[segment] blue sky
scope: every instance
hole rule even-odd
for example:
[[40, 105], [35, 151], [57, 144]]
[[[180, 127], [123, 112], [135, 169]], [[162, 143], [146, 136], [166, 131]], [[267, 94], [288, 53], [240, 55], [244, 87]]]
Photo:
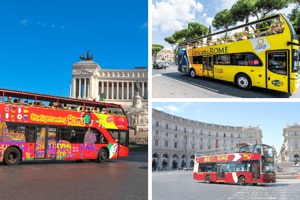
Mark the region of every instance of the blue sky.
[[79, 61], [79, 55], [85, 53], [86, 56], [86, 50], [92, 49], [91, 53], [94, 57], [94, 61], [98, 63], [102, 69], [132, 69], [136, 66], [148, 66], [148, 1], [99, 1], [93, 0], [89, 1], [69, 0], [60, 1], [56, 0], [48, 1], [38, 1], [34, 0], [26, 1], [16, 0], [12, 1], [6, 0], [1, 1], [0, 14], [1, 23], [0, 42], [1, 44], [0, 53], [1, 62], [0, 66], [2, 76], [0, 82], [0, 88], [19, 90], [55, 95], [60, 95], [60, 83], [62, 86], [62, 96], [69, 96], [69, 80], [71, 80], [71, 65]]
[[300, 124], [300, 115], [298, 111], [300, 103], [294, 102], [261, 102], [257, 103], [247, 102], [215, 102], [211, 103], [205, 102], [200, 103], [196, 102], [185, 103], [181, 102], [177, 103], [153, 102], [152, 107], [174, 115], [193, 120], [209, 123], [236, 126], [247, 126], [251, 125], [255, 127], [258, 125], [262, 129], [263, 137], [262, 141], [266, 144], [275, 146], [278, 153], [284, 141], [283, 132], [283, 128], [285, 128], [287, 123], [291, 125], [296, 122]]
[[[189, 22], [197, 22], [206, 26], [211, 26], [211, 23], [215, 15], [219, 12], [225, 9], [230, 9], [237, 0], [213, 0], [209, 1], [199, 0], [184, 0], [186, 1], [178, 0], [152, 0], [152, 44], [159, 44], [163, 45], [167, 49], [171, 50], [172, 49], [170, 45], [164, 41], [164, 37], [170, 36], [176, 31], [181, 29], [186, 28]], [[289, 7], [278, 11], [274, 11], [274, 13], [282, 13], [289, 14], [296, 4], [290, 4]], [[256, 20], [256, 17], [250, 17], [249, 21], [253, 21]], [[241, 24], [243, 23], [239, 21], [237, 25]], [[214, 32], [214, 28], [212, 26], [212, 32]]]

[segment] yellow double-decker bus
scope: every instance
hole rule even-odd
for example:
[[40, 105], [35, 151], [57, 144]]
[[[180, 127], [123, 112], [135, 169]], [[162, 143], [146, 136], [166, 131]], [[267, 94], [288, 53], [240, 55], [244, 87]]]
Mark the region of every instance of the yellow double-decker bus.
[[295, 92], [299, 87], [299, 49], [298, 38], [292, 26], [287, 17], [283, 14], [277, 14], [270, 17], [248, 23], [198, 38], [184, 42], [179, 45], [178, 60], [178, 71], [190, 74], [191, 77], [202, 76], [232, 82], [242, 89], [249, 89], [253, 86], [291, 93]]

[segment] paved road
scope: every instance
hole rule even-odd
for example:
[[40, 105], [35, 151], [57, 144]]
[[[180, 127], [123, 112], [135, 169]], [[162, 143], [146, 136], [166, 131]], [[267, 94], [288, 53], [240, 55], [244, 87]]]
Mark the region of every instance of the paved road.
[[15, 200], [28, 199], [62, 199], [66, 200], [85, 199], [148, 199], [148, 152], [130, 152], [129, 157], [125, 159], [110, 160], [102, 164], [90, 161], [81, 163], [73, 162], [21, 163], [15, 166], [0, 165], [0, 199]]
[[195, 180], [192, 177], [192, 171], [169, 171], [165, 172], [152, 172], [152, 200], [166, 199], [164, 200], [188, 199], [195, 200], [193, 199], [207, 200], [211, 199], [226, 200], [236, 200], [259, 199], [271, 199], [298, 200], [300, 195], [300, 180], [295, 179], [291, 180], [285, 179], [277, 179], [278, 183], [254, 186], [250, 184], [243, 186], [236, 184], [230, 184], [214, 183], [208, 184], [204, 182]]
[[152, 94], [153, 98], [234, 98], [238, 97], [243, 98], [300, 98], [300, 89], [292, 94], [275, 91], [261, 88], [253, 87], [249, 90], [243, 90], [239, 89], [230, 82], [223, 81], [202, 77], [191, 78], [189, 75], [183, 74], [177, 71], [177, 65], [170, 65], [170, 67], [166, 69], [152, 69], [152, 88], [153, 86]]

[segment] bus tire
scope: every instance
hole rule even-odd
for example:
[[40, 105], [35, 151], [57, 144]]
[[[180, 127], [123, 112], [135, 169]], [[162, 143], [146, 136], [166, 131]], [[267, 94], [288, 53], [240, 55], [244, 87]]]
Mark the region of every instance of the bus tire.
[[257, 183], [253, 183], [251, 184], [257, 186], [259, 184]]
[[179, 69], [180, 72], [182, 72], [182, 64], [180, 64]]
[[246, 74], [241, 74], [237, 76], [236, 79], [235, 84], [236, 82], [237, 87], [239, 87], [241, 89], [246, 89], [246, 90], [250, 89], [252, 85], [251, 80]]
[[239, 179], [239, 184], [242, 185], [246, 185], [247, 184], [246, 177], [244, 176], [240, 176]]
[[208, 174], [205, 178], [206, 183], [211, 183], [211, 176], [209, 175]]
[[99, 151], [98, 156], [98, 160], [101, 164], [102, 163], [106, 162], [107, 158], [107, 153], [105, 149], [101, 148]]
[[21, 158], [21, 152], [15, 147], [11, 147], [9, 148], [5, 151], [4, 158], [3, 160], [4, 164], [9, 165], [14, 165], [18, 164]]
[[191, 69], [190, 72], [190, 76], [193, 78], [197, 77], [196, 76], [195, 70], [193, 69]]

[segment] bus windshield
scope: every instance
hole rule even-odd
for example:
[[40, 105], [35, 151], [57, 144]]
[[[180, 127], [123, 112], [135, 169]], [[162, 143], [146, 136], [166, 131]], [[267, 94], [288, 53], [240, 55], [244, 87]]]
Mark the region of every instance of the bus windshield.
[[125, 115], [125, 113], [124, 113], [122, 108], [118, 107], [114, 107], [108, 106], [109, 112], [110, 113], [120, 115]]

